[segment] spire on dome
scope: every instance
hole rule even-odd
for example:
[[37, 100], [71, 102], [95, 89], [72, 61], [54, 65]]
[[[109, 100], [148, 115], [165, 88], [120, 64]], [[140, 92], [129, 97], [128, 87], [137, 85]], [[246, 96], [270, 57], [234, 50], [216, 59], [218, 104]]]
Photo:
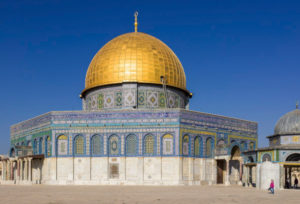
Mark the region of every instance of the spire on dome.
[[137, 32], [138, 21], [137, 23], [137, 20], [138, 12], [137, 10], [134, 14], [135, 20], [134, 27], [135, 25], [135, 32]]

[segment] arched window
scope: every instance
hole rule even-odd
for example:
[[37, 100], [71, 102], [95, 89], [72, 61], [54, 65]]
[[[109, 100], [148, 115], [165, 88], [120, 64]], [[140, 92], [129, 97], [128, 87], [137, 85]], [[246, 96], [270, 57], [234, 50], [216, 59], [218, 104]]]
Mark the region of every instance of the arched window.
[[99, 155], [101, 154], [103, 150], [102, 151], [103, 145], [103, 138], [99, 135], [95, 135], [92, 137], [91, 144], [91, 151], [92, 155]]
[[10, 152], [10, 156], [13, 157], [15, 157], [15, 149], [13, 148], [11, 148]]
[[68, 137], [65, 135], [61, 135], [57, 137], [57, 148], [56, 146], [57, 151], [57, 155], [61, 156], [63, 155], [67, 155], [68, 150], [67, 146], [68, 148]]
[[271, 161], [271, 157], [270, 154], [266, 153], [265, 153], [262, 158], [263, 163], [264, 162], [267, 161]]
[[144, 154], [149, 155], [154, 155], [154, 149], [155, 145], [154, 147], [155, 142], [154, 137], [153, 135], [149, 134], [150, 135], [146, 135], [144, 139]]
[[163, 148], [162, 147], [163, 152], [162, 150], [163, 155], [172, 155], [173, 153], [173, 136], [171, 134], [167, 134], [163, 136], [162, 141], [162, 146]]
[[246, 144], [243, 140], [241, 143], [241, 149], [242, 151], [246, 149]]
[[128, 135], [126, 138], [126, 155], [133, 156], [131, 155], [136, 155], [137, 151], [137, 137], [135, 135], [131, 134], [132, 135]]
[[211, 138], [208, 138], [206, 141], [206, 155], [207, 157], [211, 157], [212, 156], [213, 148], [213, 143]]
[[43, 150], [43, 138], [41, 138], [43, 137], [39, 138], [39, 154], [42, 154]]
[[75, 137], [74, 142], [74, 154], [77, 155], [84, 155], [84, 137], [80, 135], [79, 135]]
[[238, 160], [241, 154], [241, 150], [240, 150], [239, 146], [236, 145], [232, 147], [231, 152], [231, 159], [234, 160]]
[[182, 150], [183, 155], [189, 155], [189, 137], [190, 136], [186, 135], [183, 137]]
[[31, 141], [28, 141], [27, 144], [27, 146], [31, 147], [32, 145]]
[[21, 146], [25, 146], [25, 142], [23, 141], [21, 144]]
[[111, 136], [110, 135], [109, 142], [109, 155], [119, 155], [120, 151], [119, 152], [120, 146], [119, 141], [119, 137], [115, 135]]
[[37, 153], [37, 146], [38, 148], [37, 143], [37, 139], [34, 139], [33, 144], [33, 154], [36, 155]]
[[249, 146], [249, 150], [254, 150], [254, 142], [250, 142]]
[[51, 156], [51, 141], [50, 136], [47, 136], [45, 142], [45, 152], [46, 156]]
[[194, 156], [196, 157], [200, 157], [201, 155], [202, 147], [201, 149], [202, 145], [202, 142], [200, 137], [198, 136], [197, 136], [194, 141]]

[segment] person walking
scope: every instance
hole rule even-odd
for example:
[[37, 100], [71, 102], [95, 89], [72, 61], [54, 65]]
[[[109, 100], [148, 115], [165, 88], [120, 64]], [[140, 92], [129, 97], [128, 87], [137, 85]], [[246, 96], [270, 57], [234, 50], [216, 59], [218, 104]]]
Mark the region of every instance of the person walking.
[[274, 181], [272, 178], [271, 181], [270, 186], [268, 190], [274, 195]]
[[295, 177], [294, 184], [294, 185], [295, 190], [298, 186], [298, 181], [297, 177]]

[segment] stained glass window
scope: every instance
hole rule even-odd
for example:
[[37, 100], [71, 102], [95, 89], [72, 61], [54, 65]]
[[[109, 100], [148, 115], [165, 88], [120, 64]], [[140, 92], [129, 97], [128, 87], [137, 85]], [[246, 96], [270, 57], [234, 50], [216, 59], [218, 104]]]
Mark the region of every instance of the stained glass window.
[[137, 152], [137, 139], [135, 135], [130, 135], [126, 137], [126, 155], [135, 155]]
[[40, 138], [39, 141], [39, 152], [38, 150], [39, 154], [42, 154], [43, 150], [43, 138]]
[[186, 134], [183, 138], [183, 155], [188, 155], [189, 153], [189, 136], [187, 135]]
[[212, 140], [213, 139], [209, 138], [206, 140], [206, 155], [207, 157], [211, 157], [212, 155]]
[[92, 155], [99, 155], [101, 154], [102, 142], [102, 137], [99, 135], [94, 135], [92, 138]]
[[37, 154], [37, 140], [35, 139], [33, 143], [33, 154]]
[[47, 136], [46, 141], [46, 146], [45, 144], [46, 148], [46, 154], [47, 156], [51, 156], [51, 140], [49, 136]]
[[84, 153], [84, 137], [82, 136], [76, 136], [75, 141], [75, 146], [74, 153], [77, 155], [83, 155]]
[[109, 140], [109, 155], [118, 155], [119, 153], [119, 138], [115, 135], [114, 135], [110, 137]]
[[163, 145], [163, 154], [165, 155], [169, 155], [173, 154], [173, 136], [169, 134], [167, 134], [163, 136], [163, 141], [162, 139]]
[[250, 142], [249, 146], [249, 150], [253, 150], [254, 148], [254, 143], [252, 142]]
[[67, 151], [68, 137], [64, 135], [60, 135], [57, 139], [57, 151], [58, 155], [67, 155]]
[[147, 135], [146, 137], [145, 135], [144, 142], [144, 153], [149, 155], [153, 155], [154, 153], [154, 136], [152, 135]]
[[200, 150], [201, 146], [200, 141], [201, 143], [201, 141], [199, 136], [195, 138], [194, 143], [194, 156], [196, 157], [200, 157], [201, 155], [201, 148]]

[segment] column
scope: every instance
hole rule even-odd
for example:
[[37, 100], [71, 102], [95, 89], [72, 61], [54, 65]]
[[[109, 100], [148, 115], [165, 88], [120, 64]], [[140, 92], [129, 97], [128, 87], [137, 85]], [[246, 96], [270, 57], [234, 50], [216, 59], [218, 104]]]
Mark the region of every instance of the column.
[[3, 180], [7, 180], [7, 176], [6, 178], [7, 172], [6, 173], [7, 170], [7, 162], [5, 161], [3, 161]]
[[243, 164], [243, 160], [241, 159], [239, 159], [240, 166], [239, 167], [239, 180], [238, 184], [241, 185], [242, 185], [242, 172], [243, 168], [242, 170]]
[[20, 159], [17, 159], [17, 176], [16, 180], [20, 180]]
[[10, 180], [10, 165], [9, 167], [10, 163], [9, 165], [9, 160], [7, 160], [6, 163], [6, 180]]
[[13, 180], [13, 162], [11, 161], [9, 161], [10, 165], [10, 180]]
[[27, 158], [24, 158], [25, 163], [24, 170], [24, 180], [28, 180], [28, 163]]
[[229, 161], [231, 160], [227, 159], [226, 160], [226, 172], [225, 181], [225, 185], [230, 185], [229, 178], [230, 174], [229, 176]]
[[32, 177], [31, 179], [32, 175], [32, 169], [31, 168], [32, 158], [28, 158], [28, 164], [29, 162], [28, 169], [28, 180], [31, 181]]
[[25, 179], [23, 177], [23, 161], [24, 160], [20, 159], [20, 180], [21, 180]]
[[2, 163], [2, 180], [6, 180], [5, 177], [6, 173], [5, 172], [6, 170], [5, 161], [0, 162]]

